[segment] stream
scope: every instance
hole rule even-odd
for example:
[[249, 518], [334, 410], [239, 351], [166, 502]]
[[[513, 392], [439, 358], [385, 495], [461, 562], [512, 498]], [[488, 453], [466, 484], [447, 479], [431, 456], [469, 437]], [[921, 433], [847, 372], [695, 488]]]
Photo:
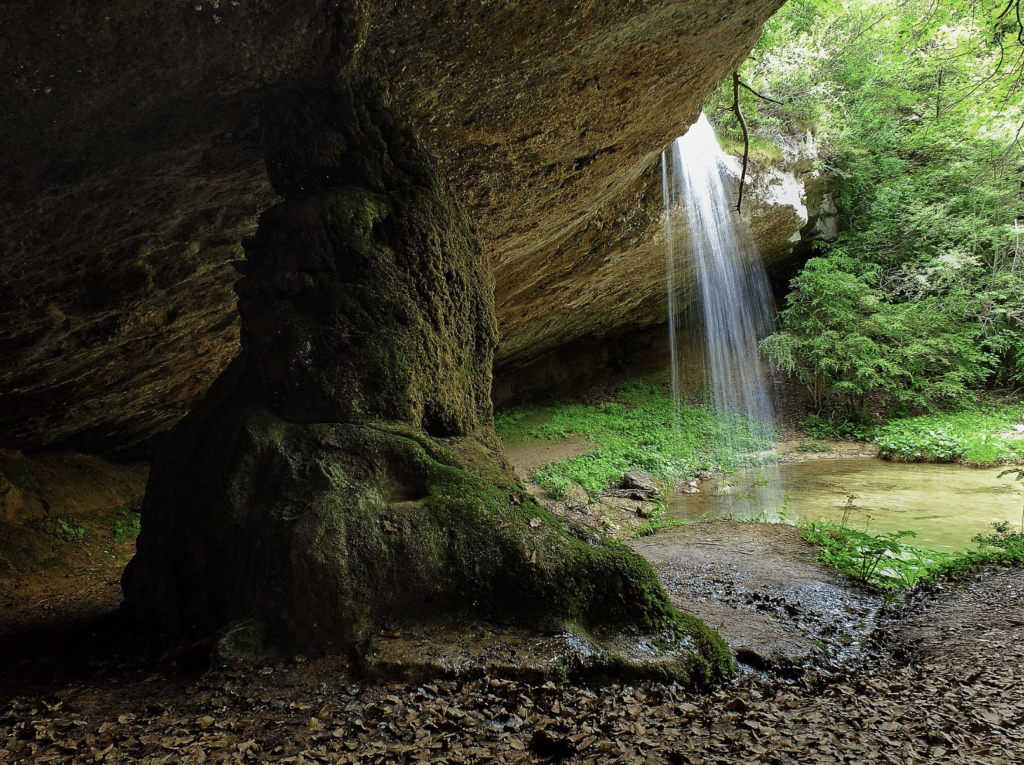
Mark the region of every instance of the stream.
[[[896, 463], [875, 459], [823, 459], [779, 464], [778, 475], [786, 500], [785, 510], [770, 519], [788, 521], [827, 519], [842, 522], [853, 528], [878, 533], [912, 530], [917, 536], [906, 541], [917, 546], [942, 551], [962, 551], [974, 548], [973, 535], [992, 532], [991, 523], [1008, 520], [1013, 528], [1020, 528], [1022, 513], [1022, 486], [1010, 477], [998, 478], [1003, 468], [973, 468], [947, 464]], [[668, 516], [690, 521], [728, 517], [744, 520], [760, 515], [758, 494], [779, 487], [762, 486], [764, 470], [750, 469], [727, 476], [719, 476], [696, 485], [700, 493], [674, 493], [668, 507]]]

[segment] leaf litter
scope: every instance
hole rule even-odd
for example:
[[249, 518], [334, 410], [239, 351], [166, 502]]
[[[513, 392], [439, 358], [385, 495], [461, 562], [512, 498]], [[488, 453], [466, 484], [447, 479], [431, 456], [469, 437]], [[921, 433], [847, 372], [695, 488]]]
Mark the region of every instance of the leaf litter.
[[259, 667], [202, 668], [186, 654], [151, 652], [144, 643], [66, 653], [64, 664], [53, 658], [59, 646], [40, 643], [33, 659], [6, 653], [7, 665], [0, 679], [0, 763], [141, 763], [146, 765], [248, 763], [454, 763], [848, 763], [983, 763], [1015, 765], [1024, 759], [1024, 571], [1007, 569], [990, 573], [965, 586], [917, 595], [883, 636], [889, 661], [834, 674], [809, 672], [797, 677], [752, 672], [702, 695], [675, 684], [607, 685], [534, 684], [490, 676], [421, 683], [375, 683], [361, 680], [344, 659], [295, 660]]

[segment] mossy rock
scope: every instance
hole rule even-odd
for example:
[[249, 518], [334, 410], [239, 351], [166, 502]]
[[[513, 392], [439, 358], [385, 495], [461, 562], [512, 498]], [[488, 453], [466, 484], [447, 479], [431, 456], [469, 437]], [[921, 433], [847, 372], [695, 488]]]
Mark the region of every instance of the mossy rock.
[[[454, 615], [495, 625], [553, 632], [569, 630], [604, 637], [624, 633], [687, 637], [695, 649], [684, 674], [707, 679], [728, 670], [728, 654], [712, 631], [671, 607], [648, 563], [623, 545], [588, 532], [576, 531], [524, 495], [481, 442], [463, 439], [438, 440], [401, 425], [289, 424], [264, 407], [223, 409], [203, 430], [186, 465], [174, 458], [154, 464], [138, 555], [125, 575], [127, 598], [142, 615], [177, 624], [197, 624], [212, 632], [232, 625], [221, 644], [224, 654], [251, 658], [278, 654], [347, 652], [359, 658], [379, 631], [404, 629]], [[491, 479], [467, 470], [460, 453], [476, 464], [491, 462]], [[174, 476], [187, 469], [191, 477], [187, 487], [175, 486]]]
[[370, 80], [319, 91], [276, 94], [264, 113], [264, 144], [271, 181], [286, 200], [263, 214], [256, 235], [248, 240], [238, 285], [242, 353], [165, 443], [150, 472], [137, 553], [122, 578], [127, 604], [141, 617], [176, 627], [194, 626], [219, 634], [223, 655], [250, 659], [282, 653], [345, 653], [364, 659], [375, 634], [454, 618], [536, 631], [572, 631], [605, 640], [625, 634], [647, 635], [686, 648], [666, 674], [705, 679], [729, 671], [728, 651], [714, 633], [673, 609], [648, 563], [622, 545], [572, 530], [525, 495], [498, 451], [490, 403], [491, 371], [497, 335], [488, 262], [472, 224], [405, 122], [392, 109], [378, 82]]

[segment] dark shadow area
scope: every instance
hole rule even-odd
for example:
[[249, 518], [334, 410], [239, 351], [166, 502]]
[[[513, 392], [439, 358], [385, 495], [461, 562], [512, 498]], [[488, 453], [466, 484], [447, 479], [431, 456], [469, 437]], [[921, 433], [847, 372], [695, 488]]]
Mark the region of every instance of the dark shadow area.
[[91, 685], [120, 685], [138, 683], [140, 679], [156, 674], [183, 682], [191, 681], [209, 669], [212, 639], [198, 633], [173, 635], [145, 627], [120, 608], [112, 612], [56, 617], [0, 634], [0, 654], [6, 658], [0, 665], [0, 696], [40, 695], [44, 697], [63, 688]]

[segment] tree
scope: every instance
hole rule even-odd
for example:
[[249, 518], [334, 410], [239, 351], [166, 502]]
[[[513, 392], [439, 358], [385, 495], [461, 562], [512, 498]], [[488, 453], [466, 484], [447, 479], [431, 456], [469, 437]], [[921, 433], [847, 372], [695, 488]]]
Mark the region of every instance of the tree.
[[1021, 297], [1024, 280], [1016, 219], [1024, 214], [1021, 175], [1022, 80], [1024, 45], [1014, 3], [996, 8], [966, 2], [908, 2], [788, 4], [770, 24], [760, 45], [743, 70], [743, 77], [776, 103], [751, 98], [746, 106], [753, 131], [780, 142], [791, 132], [813, 131], [824, 154], [823, 169], [836, 177], [845, 228], [799, 276], [779, 318], [779, 333], [763, 345], [768, 354], [808, 382], [819, 409], [831, 399], [849, 407], [866, 394], [879, 393], [893, 405], [951, 406], [970, 400], [970, 391], [987, 384], [1014, 387], [1024, 384]]

